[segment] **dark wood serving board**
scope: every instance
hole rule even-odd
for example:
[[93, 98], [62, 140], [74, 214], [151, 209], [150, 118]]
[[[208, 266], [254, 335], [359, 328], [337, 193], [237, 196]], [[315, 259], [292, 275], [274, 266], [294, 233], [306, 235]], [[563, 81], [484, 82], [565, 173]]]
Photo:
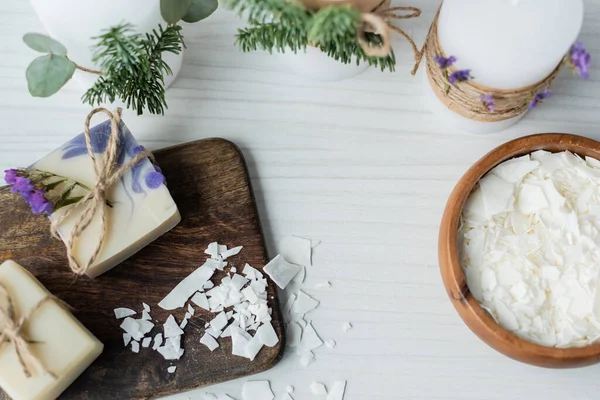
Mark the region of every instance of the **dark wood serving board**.
[[[164, 360], [157, 351], [141, 348], [139, 355], [124, 347], [121, 330], [113, 312], [116, 307], [129, 307], [141, 312], [142, 301], [150, 305], [156, 333], [171, 312], [180, 322], [186, 310], [164, 311], [156, 305], [179, 282], [203, 263], [206, 258], [204, 250], [212, 240], [230, 246], [244, 245], [243, 252], [227, 260], [241, 268], [246, 261], [259, 270], [267, 261], [265, 245], [254, 199], [242, 154], [234, 144], [222, 139], [206, 139], [154, 152], [166, 177], [170, 191], [181, 212], [182, 220], [178, 226], [117, 267], [95, 279], [82, 277], [75, 280], [67, 265], [63, 243], [50, 237], [48, 219], [32, 215], [25, 203], [4, 188], [0, 189], [0, 261], [13, 259], [29, 270], [54, 294], [71, 306], [74, 314], [105, 346], [103, 354], [60, 396], [65, 399], [143, 399], [167, 395], [263, 371], [270, 368], [280, 359], [284, 345], [281, 316], [274, 284], [269, 280], [268, 295], [269, 305], [273, 310], [273, 326], [281, 339], [277, 346], [270, 348], [264, 347], [254, 361], [231, 355], [231, 338], [219, 339], [220, 347], [211, 353], [200, 341], [205, 325], [214, 315], [198, 308], [185, 330], [181, 343], [186, 352], [180, 360], [172, 363], [178, 367], [176, 373], [170, 374], [167, 369], [171, 362]], [[213, 276], [213, 282], [220, 280], [224, 273]], [[0, 399], [8, 398], [0, 390]]]

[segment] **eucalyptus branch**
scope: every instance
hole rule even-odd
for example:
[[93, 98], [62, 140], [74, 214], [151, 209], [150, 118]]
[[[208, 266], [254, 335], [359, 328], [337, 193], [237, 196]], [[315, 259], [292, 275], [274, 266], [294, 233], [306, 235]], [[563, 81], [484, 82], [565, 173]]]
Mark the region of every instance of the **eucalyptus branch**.
[[84, 67], [77, 64], [76, 64], [75, 68], [76, 68], [84, 72], [90, 73], [98, 75], [102, 75], [104, 74], [100, 71], [95, 70]]

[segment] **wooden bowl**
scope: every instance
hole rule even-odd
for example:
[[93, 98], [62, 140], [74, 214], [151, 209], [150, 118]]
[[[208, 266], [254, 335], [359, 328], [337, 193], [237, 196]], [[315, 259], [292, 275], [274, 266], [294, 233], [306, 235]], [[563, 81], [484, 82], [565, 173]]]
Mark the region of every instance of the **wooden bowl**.
[[511, 358], [532, 365], [551, 368], [565, 368], [585, 366], [600, 362], [600, 344], [590, 345], [585, 347], [561, 349], [539, 345], [523, 339], [501, 327], [479, 304], [470, 291], [460, 265], [458, 251], [458, 226], [462, 208], [477, 182], [489, 171], [501, 162], [539, 150], [544, 150], [552, 152], [570, 151], [581, 156], [590, 156], [600, 160], [600, 143], [590, 139], [568, 134], [539, 134], [513, 140], [498, 147], [486, 155], [472, 166], [459, 181], [450, 196], [444, 212], [439, 233], [438, 254], [441, 273], [446, 290], [454, 306], [465, 323], [479, 338], [496, 350]]

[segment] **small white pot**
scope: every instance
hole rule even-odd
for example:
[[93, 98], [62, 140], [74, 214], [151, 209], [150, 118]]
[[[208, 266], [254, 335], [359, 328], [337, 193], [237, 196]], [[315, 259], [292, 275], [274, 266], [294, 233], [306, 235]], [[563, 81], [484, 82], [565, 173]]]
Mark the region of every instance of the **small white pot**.
[[[101, 34], [104, 30], [124, 22], [131, 23], [137, 33], [147, 33], [157, 28], [159, 24], [166, 28], [166, 23], [161, 16], [159, 0], [31, 0], [32, 5], [48, 34], [63, 44], [68, 50], [68, 57], [81, 66], [93, 69], [99, 69], [92, 61], [92, 54], [91, 47], [95, 42], [92, 38]], [[165, 77], [166, 88], [174, 81], [182, 66], [183, 53], [176, 55], [167, 52], [163, 57], [173, 71], [173, 75]], [[95, 75], [78, 71], [75, 76], [86, 88], [91, 86], [96, 79]]]
[[306, 51], [299, 51], [295, 53], [288, 49], [285, 53], [279, 55], [290, 70], [299, 75], [322, 81], [337, 81], [350, 78], [363, 72], [369, 67], [368, 63], [363, 62], [358, 66], [355, 59], [349, 64], [345, 64], [330, 57], [325, 53], [315, 47], [307, 46]]

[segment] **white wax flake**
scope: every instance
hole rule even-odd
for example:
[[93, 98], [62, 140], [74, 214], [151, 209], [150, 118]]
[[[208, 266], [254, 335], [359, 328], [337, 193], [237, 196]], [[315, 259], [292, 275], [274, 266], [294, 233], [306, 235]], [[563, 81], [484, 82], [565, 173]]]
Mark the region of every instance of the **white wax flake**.
[[263, 278], [263, 274], [258, 270], [254, 268], [248, 264], [245, 264], [245, 265], [242, 272], [248, 279], [254, 280]]
[[311, 266], [312, 262], [311, 258], [312, 250], [311, 241], [309, 240], [294, 236], [286, 236], [280, 243], [280, 255], [288, 262], [294, 264], [306, 266]]
[[169, 316], [163, 326], [164, 328], [164, 338], [169, 338], [182, 335], [184, 333], [177, 323], [173, 315], [169, 315]]
[[218, 243], [216, 242], [211, 242], [208, 247], [205, 251], [205, 254], [207, 254], [211, 256], [211, 258], [218, 258], [220, 254], [220, 247]]
[[345, 322], [342, 327], [343, 331], [346, 332], [347, 332], [353, 328], [352, 324], [349, 322]]
[[293, 393], [294, 391], [294, 387], [292, 385], [288, 385], [286, 388], [286, 392], [289, 393]]
[[[543, 345], [561, 348], [587, 346], [600, 337], [600, 307], [596, 294], [600, 293], [598, 281], [600, 274], [600, 171], [600, 161], [589, 158], [584, 159], [570, 152], [551, 153], [546, 151], [536, 151], [530, 155], [511, 160], [496, 167], [478, 183], [484, 193], [478, 194], [478, 188], [472, 193], [463, 210], [458, 236], [460, 261], [471, 293], [480, 304], [504, 328], [527, 340]], [[480, 202], [485, 205], [481, 214]]]
[[210, 309], [209, 303], [206, 294], [198, 292], [192, 296], [191, 301], [198, 306], [203, 309], [209, 311]]
[[221, 312], [212, 320], [210, 322], [211, 327], [216, 330], [222, 331], [226, 326], [228, 322], [228, 319], [225, 312]]
[[331, 287], [331, 283], [328, 281], [323, 281], [325, 282], [320, 282], [316, 284], [315, 284], [314, 288], [317, 289], [329, 288]]
[[134, 341], [131, 342], [131, 349], [133, 353], [139, 353], [140, 348], [140, 344], [139, 342], [134, 340]]
[[205, 393], [202, 400], [219, 400], [219, 399], [215, 394], [211, 393]]
[[145, 321], [152, 321], [152, 317], [148, 311], [144, 310], [142, 313], [142, 319]]
[[179, 327], [183, 330], [186, 327], [188, 323], [188, 319], [186, 318], [184, 318], [180, 324], [179, 323]]
[[221, 330], [216, 330], [212, 327], [208, 327], [205, 332], [209, 334], [216, 339], [217, 338], [221, 336], [222, 332]]
[[171, 366], [167, 368], [168, 373], [172, 373], [171, 374], [176, 372], [177, 367], [175, 366]]
[[258, 297], [252, 288], [253, 287], [248, 286], [242, 290], [242, 292], [246, 300], [248, 300], [251, 304], [255, 304], [259, 301]]
[[155, 335], [152, 349], [155, 350], [157, 350], [163, 343], [163, 338], [162, 333], [159, 333]]
[[243, 248], [243, 246], [239, 246], [225, 251], [221, 253], [221, 257], [225, 260], [233, 256], [238, 255]]
[[136, 320], [130, 317], [126, 317], [123, 321], [120, 327], [135, 340], [141, 340], [144, 335], [140, 330], [140, 323]]
[[288, 323], [286, 330], [286, 343], [288, 347], [295, 347], [299, 345], [301, 340], [302, 334], [302, 327], [295, 322]]
[[285, 393], [282, 399], [283, 400], [294, 400], [292, 396], [291, 397], [290, 393]]
[[164, 345], [158, 348], [157, 351], [162, 355], [165, 360], [176, 360], [180, 359], [184, 352], [184, 350], [173, 346], [173, 341], [167, 340]]
[[150, 345], [152, 341], [152, 338], [150, 337], [145, 337], [142, 342], [142, 347], [144, 348], [148, 348]]
[[311, 311], [316, 308], [319, 304], [319, 302], [300, 290], [296, 300], [293, 304], [292, 308], [292, 312], [296, 314], [303, 315]]
[[256, 336], [258, 336], [262, 344], [263, 344], [269, 347], [273, 347], [280, 341], [271, 323], [267, 323], [260, 326], [256, 332]]
[[514, 185], [492, 174], [488, 174], [479, 181], [479, 185], [483, 198], [483, 203], [485, 208], [486, 216], [490, 217], [510, 210], [512, 206], [511, 201], [514, 195]]
[[116, 308], [114, 311], [114, 312], [116, 319], [120, 319], [131, 316], [136, 314], [136, 311], [133, 310], [128, 308]]
[[253, 361], [256, 356], [260, 351], [264, 345], [263, 344], [261, 340], [258, 336], [259, 335], [256, 335], [250, 339], [247, 343], [245, 349], [245, 353], [246, 351], [245, 357]]
[[234, 274], [232, 278], [231, 279], [230, 285], [234, 290], [239, 291], [248, 283], [248, 279], [238, 274]]
[[326, 342], [325, 340], [325, 345], [329, 348], [333, 348], [337, 345], [336, 344], [335, 340], [327, 340]]
[[310, 387], [312, 393], [316, 396], [322, 396], [327, 395], [327, 391], [326, 387], [323, 383], [319, 382], [313, 382]]
[[203, 285], [203, 289], [210, 289], [214, 287], [214, 283], [212, 281], [208, 281]]
[[183, 307], [193, 294], [201, 289], [207, 283], [214, 273], [213, 269], [203, 266], [197, 269], [178, 284], [158, 305], [165, 310], [173, 310], [180, 307]]
[[247, 357], [246, 348], [249, 340], [245, 338], [241, 332], [237, 331], [232, 331], [231, 335], [232, 341], [232, 354], [238, 356]]
[[242, 394], [243, 400], [274, 400], [275, 396], [271, 390], [270, 385], [268, 381], [248, 381], [243, 384], [242, 390]]
[[300, 266], [287, 262], [281, 255], [277, 255], [274, 259], [269, 262], [263, 269], [269, 276], [281, 289], [285, 289], [288, 284], [300, 270]]
[[148, 304], [144, 303], [142, 303], [144, 311], [148, 312], [148, 314], [151, 310], [150, 306]]
[[300, 343], [297, 348], [297, 353], [300, 354], [313, 350], [324, 344], [314, 329], [311, 323], [307, 323], [307, 325], [303, 332], [302, 337]]
[[189, 303], [187, 309], [189, 311], [187, 311], [192, 317], [195, 313], [195, 310]]
[[130, 334], [126, 333], [123, 334], [123, 338], [124, 346], [126, 347], [128, 346], [132, 339], [132, 336]]
[[520, 181], [529, 173], [538, 167], [540, 163], [537, 161], [529, 161], [529, 155], [527, 155], [525, 160], [510, 160], [499, 165], [493, 169], [490, 173], [494, 174], [508, 182], [512, 183], [516, 183]]
[[346, 385], [346, 381], [335, 381], [327, 397], [327, 400], [343, 400], [345, 392]]
[[211, 352], [220, 346], [219, 345], [217, 341], [216, 341], [214, 337], [207, 333], [205, 333], [202, 337], [200, 341], [200, 343], [204, 344], [207, 348], [208, 347]]
[[293, 282], [297, 284], [303, 284], [305, 280], [306, 276], [306, 267], [302, 265], [301, 267], [300, 265], [300, 270], [292, 280], [292, 282]]
[[300, 358], [300, 364], [305, 368], [307, 367], [314, 361], [315, 357], [313, 352], [311, 351], [308, 352], [303, 354]]
[[217, 400], [236, 400], [234, 399], [228, 395], [226, 394], [220, 394], [219, 396], [218, 394]]

